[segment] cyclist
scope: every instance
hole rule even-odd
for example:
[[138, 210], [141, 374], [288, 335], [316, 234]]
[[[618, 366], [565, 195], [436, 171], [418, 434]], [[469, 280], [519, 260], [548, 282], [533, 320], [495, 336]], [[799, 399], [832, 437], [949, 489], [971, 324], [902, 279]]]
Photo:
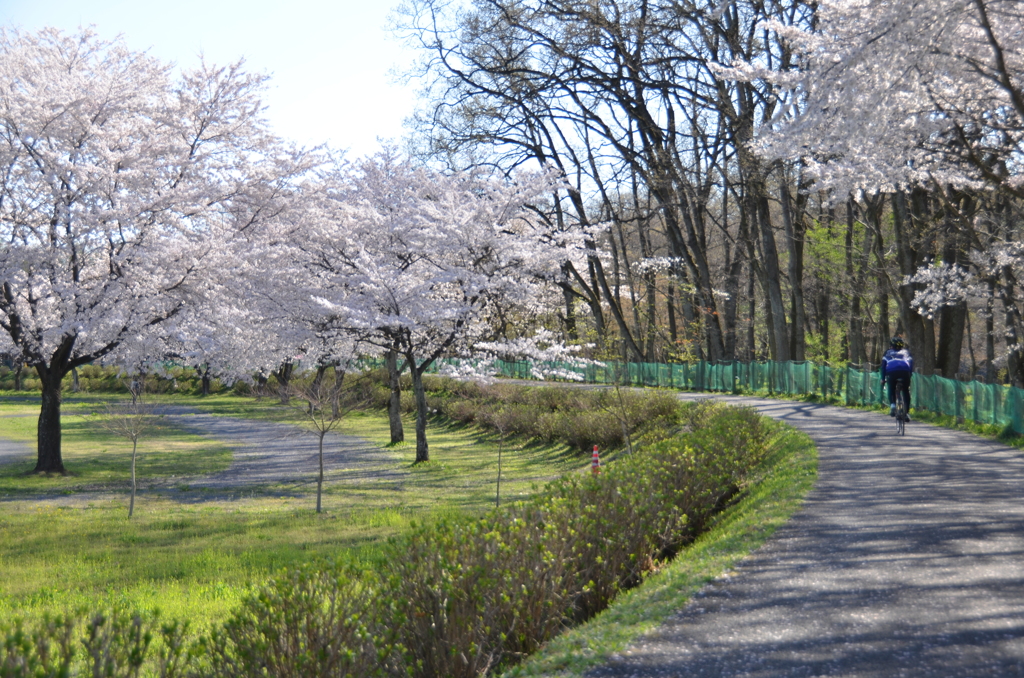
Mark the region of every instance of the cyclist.
[[910, 384], [913, 371], [913, 359], [901, 336], [891, 338], [890, 347], [885, 353], [881, 362], [881, 376], [883, 385], [888, 385], [888, 397], [890, 405], [890, 416], [895, 416], [895, 405], [897, 381], [902, 380], [903, 393], [908, 415], [905, 420], [909, 421], [910, 398]]

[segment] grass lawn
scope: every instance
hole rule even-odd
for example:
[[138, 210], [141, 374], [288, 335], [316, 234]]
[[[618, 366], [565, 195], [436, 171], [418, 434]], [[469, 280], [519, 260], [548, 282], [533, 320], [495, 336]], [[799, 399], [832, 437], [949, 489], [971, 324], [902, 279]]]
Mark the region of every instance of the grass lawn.
[[[429, 431], [431, 462], [413, 466], [414, 444], [388, 447], [380, 480], [336, 476], [324, 487], [324, 514], [315, 514], [315, 478], [304, 488], [262, 487], [256, 492], [214, 492], [188, 489], [187, 482], [146, 489], [152, 480], [214, 473], [228, 467], [231, 455], [228, 445], [181, 431], [164, 419], [140, 440], [139, 475], [141, 488], [132, 520], [127, 519], [130, 445], [92, 422], [109, 396], [68, 396], [63, 407], [63, 453], [69, 476], [26, 476], [35, 461], [0, 466], [0, 618], [106, 605], [145, 610], [159, 609], [164, 617], [189, 618], [201, 628], [224, 617], [250, 585], [283, 568], [313, 559], [353, 559], [371, 563], [379, 554], [379, 544], [416, 522], [451, 512], [481, 512], [494, 504], [499, 446], [502, 452], [502, 501], [531, 494], [547, 480], [589, 463], [559, 447], [510, 444], [473, 428], [433, 424]], [[227, 395], [203, 398], [182, 396], [150, 397], [155, 402], [192, 406], [218, 415], [300, 422], [301, 412], [278, 404]], [[34, 444], [38, 400], [0, 394], [0, 424], [3, 437]], [[347, 417], [341, 431], [385, 446], [390, 437], [384, 413], [354, 413]], [[408, 421], [407, 436], [413, 437], [412, 421]]]

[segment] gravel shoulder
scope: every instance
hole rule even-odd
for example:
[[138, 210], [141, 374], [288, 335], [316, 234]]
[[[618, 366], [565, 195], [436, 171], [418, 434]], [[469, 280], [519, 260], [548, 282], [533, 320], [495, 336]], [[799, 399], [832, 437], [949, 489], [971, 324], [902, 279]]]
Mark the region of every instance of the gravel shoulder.
[[[819, 481], [796, 516], [735, 570], [702, 590], [672, 619], [589, 676], [777, 677], [782, 676], [1024, 676], [1024, 462], [1019, 451], [972, 435], [917, 423], [909, 423], [906, 436], [897, 439], [892, 419], [882, 414], [797, 402], [711, 396], [732, 403], [748, 405], [809, 433], [819, 448]], [[710, 396], [683, 394], [682, 398], [706, 398]]]

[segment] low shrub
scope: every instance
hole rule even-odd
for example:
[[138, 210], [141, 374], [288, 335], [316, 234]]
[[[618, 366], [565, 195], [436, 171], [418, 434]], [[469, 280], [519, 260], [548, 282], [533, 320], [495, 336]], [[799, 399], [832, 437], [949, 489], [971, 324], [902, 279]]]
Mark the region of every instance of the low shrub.
[[368, 573], [357, 573], [330, 564], [318, 567], [310, 565], [282, 575], [259, 587], [221, 627], [199, 641], [200, 654], [208, 663], [202, 672], [223, 678], [270, 675], [282, 678], [305, 678], [309, 676], [385, 676], [403, 672], [405, 663], [400, 647], [395, 644], [395, 623], [398, 619], [391, 596], [382, 596], [377, 580]]
[[196, 661], [195, 645], [188, 640], [188, 624], [175, 621], [161, 623], [156, 615], [142, 615], [120, 611], [106, 611], [86, 618], [83, 613], [49, 616], [29, 625], [17, 619], [8, 623], [0, 622], [0, 676], [7, 678], [61, 677], [87, 675], [93, 678], [132, 678], [142, 675], [164, 678], [182, 678], [195, 675]]
[[[578, 390], [555, 387], [537, 387], [497, 382], [485, 385], [430, 375], [424, 375], [428, 409], [459, 423], [472, 423], [528, 439], [533, 438], [546, 442], [558, 442], [582, 453], [589, 453], [595, 444], [602, 450], [617, 450], [627, 445], [627, 439], [667, 433], [680, 421], [680, 402], [668, 393], [607, 389]], [[381, 408], [387, 407], [389, 391], [382, 381], [388, 376], [381, 369], [368, 376], [375, 384], [373, 404]], [[415, 406], [411, 392], [402, 391], [402, 411], [413, 413]]]

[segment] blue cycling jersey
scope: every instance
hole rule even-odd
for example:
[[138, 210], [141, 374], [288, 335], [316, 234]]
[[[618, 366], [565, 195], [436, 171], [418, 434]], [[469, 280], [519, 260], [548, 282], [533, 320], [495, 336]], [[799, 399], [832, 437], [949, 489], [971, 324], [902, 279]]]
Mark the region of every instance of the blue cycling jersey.
[[908, 350], [904, 349], [897, 350], [890, 348], [884, 355], [882, 359], [882, 377], [885, 378], [888, 374], [903, 373], [909, 373], [913, 372], [913, 359]]

